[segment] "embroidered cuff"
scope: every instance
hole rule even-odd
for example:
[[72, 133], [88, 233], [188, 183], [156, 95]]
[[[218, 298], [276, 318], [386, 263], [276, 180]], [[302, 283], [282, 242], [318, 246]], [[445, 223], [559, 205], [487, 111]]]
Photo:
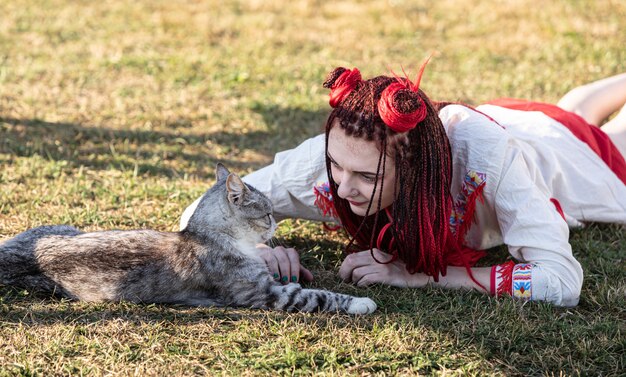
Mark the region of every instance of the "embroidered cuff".
[[519, 299], [529, 300], [532, 299], [532, 264], [518, 264], [511, 261], [500, 265], [493, 266], [491, 272], [491, 295], [498, 296], [507, 294]]
[[512, 296], [516, 298], [521, 299], [530, 300], [532, 297], [532, 264], [518, 264], [514, 266], [512, 274]]

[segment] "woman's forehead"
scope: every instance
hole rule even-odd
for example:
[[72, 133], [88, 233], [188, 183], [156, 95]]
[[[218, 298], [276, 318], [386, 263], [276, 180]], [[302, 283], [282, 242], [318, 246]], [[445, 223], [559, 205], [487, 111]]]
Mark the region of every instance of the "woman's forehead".
[[368, 152], [374, 150], [378, 153], [380, 152], [376, 142], [372, 141], [365, 140], [364, 138], [356, 137], [347, 135], [345, 131], [340, 127], [336, 126], [331, 129], [328, 140], [329, 140], [329, 148], [331, 145], [337, 150], [342, 149], [346, 149], [357, 153], [365, 148]]
[[[341, 128], [336, 126], [331, 129], [328, 140], [328, 153], [338, 164], [345, 168], [355, 171], [368, 171], [375, 172], [380, 156], [380, 151], [375, 141], [368, 141], [362, 138], [348, 136]], [[386, 159], [388, 164], [391, 162], [390, 159]]]

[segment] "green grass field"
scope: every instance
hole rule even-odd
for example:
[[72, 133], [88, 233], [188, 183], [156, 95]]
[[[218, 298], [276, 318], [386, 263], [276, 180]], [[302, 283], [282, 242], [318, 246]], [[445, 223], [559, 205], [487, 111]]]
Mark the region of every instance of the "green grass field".
[[[477, 103], [503, 95], [552, 102], [575, 86], [626, 70], [626, 5], [620, 1], [450, 1], [286, 1], [282, 2], [191, 0], [171, 1], [5, 0], [0, 3], [0, 241], [40, 224], [68, 223], [87, 230], [147, 228], [175, 231], [183, 209], [213, 183], [216, 161], [243, 175], [270, 162], [274, 154], [320, 132], [329, 109], [326, 90], [320, 86], [327, 72], [338, 65], [359, 67], [365, 78], [404, 67], [412, 71], [431, 53], [435, 52], [421, 85], [435, 99]], [[581, 302], [576, 308], [556, 308], [550, 305], [491, 298], [477, 293], [434, 289], [406, 290], [377, 287], [362, 290], [341, 282], [337, 275], [344, 238], [323, 232], [319, 224], [300, 221], [283, 221], [276, 236], [282, 244], [296, 246], [317, 277], [312, 286], [372, 297], [380, 309], [369, 317], [320, 314], [291, 314], [246, 310], [74, 303], [8, 287], [0, 287], [0, 375], [408, 375], [594, 375], [611, 376], [626, 375], [626, 234], [616, 225], [595, 225], [572, 233], [572, 245], [586, 273]], [[497, 249], [492, 260], [504, 260], [506, 251]]]

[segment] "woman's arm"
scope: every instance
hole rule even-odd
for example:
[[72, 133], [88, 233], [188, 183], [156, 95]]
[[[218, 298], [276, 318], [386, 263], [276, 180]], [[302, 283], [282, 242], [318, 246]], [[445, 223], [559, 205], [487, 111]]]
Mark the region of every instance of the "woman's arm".
[[401, 260], [390, 261], [392, 256], [377, 249], [373, 249], [351, 254], [346, 257], [340, 268], [339, 274], [342, 279], [348, 282], [352, 282], [359, 286], [365, 286], [377, 283], [404, 288], [421, 288], [429, 284], [446, 288], [457, 289], [474, 289], [489, 294], [491, 267], [477, 267], [471, 268], [474, 279], [484, 287], [479, 286], [469, 275], [465, 267], [448, 266], [446, 276], [440, 276], [437, 282], [431, 277], [422, 273], [410, 274]]
[[[579, 262], [574, 258], [569, 239], [569, 229], [563, 215], [559, 210], [558, 198], [552, 198], [547, 188], [540, 187], [531, 173], [531, 169], [537, 174], [538, 170], [534, 166], [530, 166], [521, 152], [513, 149], [508, 153], [495, 198], [495, 209], [503, 240], [508, 247], [510, 253], [519, 263], [514, 266], [499, 266], [493, 270], [494, 290], [499, 293], [511, 294], [515, 297], [534, 300], [547, 301], [560, 306], [574, 306], [578, 303], [583, 281], [583, 272]], [[554, 184], [567, 184], [567, 180], [563, 179]]]
[[423, 273], [409, 274], [406, 270], [404, 263], [398, 260], [383, 265], [375, 261], [390, 262], [391, 256], [375, 249], [373, 253], [368, 250], [349, 255], [344, 261], [340, 269], [340, 276], [345, 280], [360, 285], [379, 283], [400, 287], [420, 288], [427, 284], [456, 289], [475, 289], [479, 291], [501, 295], [511, 295], [517, 298], [545, 301], [562, 306], [573, 306], [578, 303], [583, 277], [582, 268], [574, 257], [568, 239], [570, 230], [548, 195], [537, 187], [521, 154], [513, 151], [509, 155], [495, 195], [495, 209], [504, 242], [508, 245], [510, 253], [519, 263], [509, 262], [499, 266], [471, 268], [473, 280], [464, 267], [448, 267], [446, 276], [440, 276], [438, 282]]

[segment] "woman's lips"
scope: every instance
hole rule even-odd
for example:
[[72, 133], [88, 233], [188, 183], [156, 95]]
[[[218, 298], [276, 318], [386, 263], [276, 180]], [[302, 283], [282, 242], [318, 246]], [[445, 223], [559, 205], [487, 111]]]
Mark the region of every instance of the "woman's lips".
[[355, 206], [362, 206], [369, 203], [367, 202], [369, 201], [359, 202], [348, 200], [349, 203]]

